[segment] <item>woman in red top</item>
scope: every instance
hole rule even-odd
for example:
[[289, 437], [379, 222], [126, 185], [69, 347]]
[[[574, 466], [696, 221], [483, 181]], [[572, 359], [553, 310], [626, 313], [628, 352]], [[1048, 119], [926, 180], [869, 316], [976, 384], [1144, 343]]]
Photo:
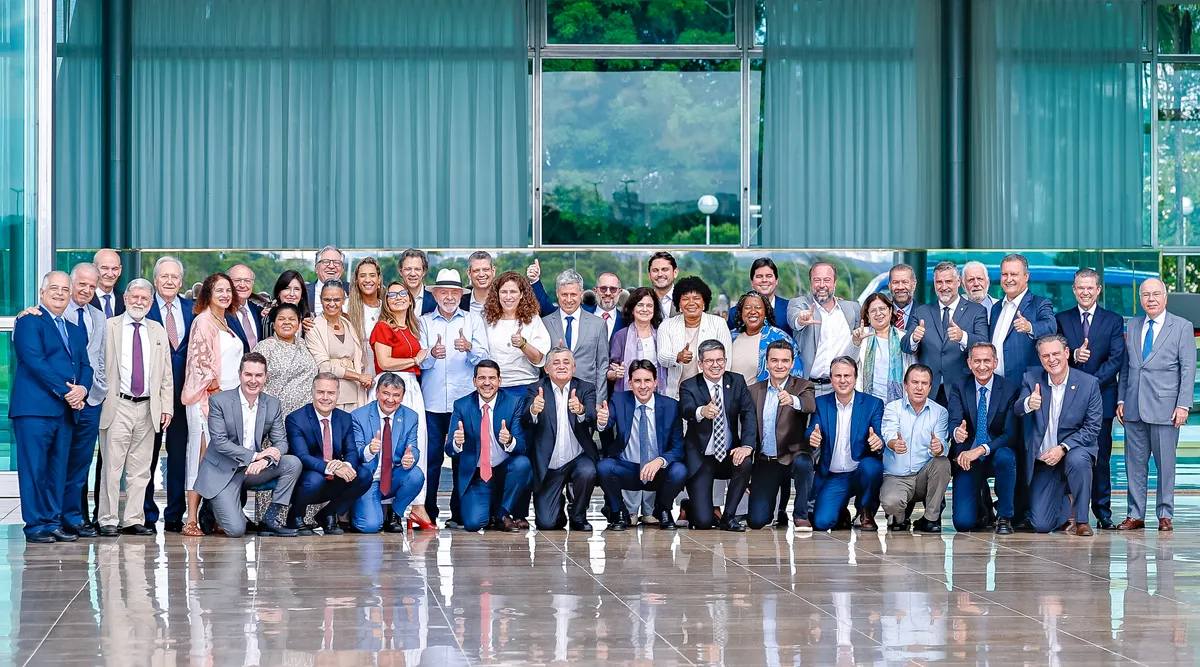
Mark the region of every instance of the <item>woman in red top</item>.
[[[420, 373], [419, 365], [429, 353], [421, 348], [418, 317], [407, 289], [398, 281], [388, 285], [382, 304], [379, 319], [371, 333], [370, 342], [373, 351], [377, 373], [389, 372], [398, 373], [405, 381], [405, 390], [402, 404], [418, 414], [418, 463], [424, 472], [428, 439], [423, 398], [418, 377]], [[426, 530], [436, 530], [424, 507], [425, 489], [423, 488], [412, 503], [408, 527]], [[392, 515], [390, 505], [384, 523], [384, 531], [403, 530], [400, 518]]]

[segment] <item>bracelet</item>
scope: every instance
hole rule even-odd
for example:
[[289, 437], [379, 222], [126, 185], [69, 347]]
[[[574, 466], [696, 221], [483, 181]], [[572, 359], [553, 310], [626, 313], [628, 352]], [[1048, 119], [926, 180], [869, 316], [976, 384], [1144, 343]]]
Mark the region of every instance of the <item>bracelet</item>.
[[523, 338], [522, 336], [521, 343], [521, 344], [517, 346], [517, 349], [522, 350], [526, 347], [527, 343], [527, 339]]

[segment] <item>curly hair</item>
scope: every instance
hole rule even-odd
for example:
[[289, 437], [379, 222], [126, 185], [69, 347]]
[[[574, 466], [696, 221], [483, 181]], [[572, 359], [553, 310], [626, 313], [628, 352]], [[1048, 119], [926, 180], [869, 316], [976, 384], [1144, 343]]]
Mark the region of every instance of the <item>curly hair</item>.
[[501, 287], [511, 281], [516, 283], [521, 296], [517, 306], [517, 320], [523, 324], [528, 324], [535, 318], [539, 316], [540, 310], [538, 302], [529, 282], [525, 276], [515, 271], [506, 271], [493, 280], [489, 286], [484, 308], [484, 318], [488, 326], [494, 326], [502, 317], [503, 311], [499, 298], [499, 291]]
[[676, 310], [682, 310], [681, 303], [683, 296], [689, 293], [695, 292], [701, 297], [703, 304], [703, 309], [706, 313], [712, 301], [712, 292], [710, 288], [700, 277], [694, 276], [688, 276], [679, 280], [676, 284], [672, 293], [674, 305]]
[[622, 310], [623, 323], [629, 326], [633, 325], [635, 321], [635, 309], [638, 303], [648, 296], [653, 304], [653, 314], [651, 320], [651, 326], [657, 330], [663, 319], [661, 305], [652, 288], [648, 287], [637, 287], [630, 292]]
[[198, 315], [208, 310], [212, 301], [213, 292], [219, 279], [226, 281], [233, 292], [230, 305], [226, 311], [226, 315], [235, 315], [241, 306], [231, 278], [225, 272], [216, 272], [206, 278], [196, 296], [193, 313]]
[[737, 330], [744, 333], [747, 329], [743, 319], [744, 305], [747, 300], [753, 298], [757, 298], [761, 301], [764, 311], [764, 326], [775, 327], [776, 323], [773, 306], [762, 295], [755, 291], [749, 291], [741, 296], [737, 302], [734, 323]]
[[889, 317], [889, 324], [893, 320], [895, 312], [895, 307], [893, 302], [886, 295], [877, 292], [870, 295], [864, 299], [861, 309], [860, 316], [862, 326], [870, 326], [868, 314], [871, 305], [878, 301], [882, 302], [892, 313]]

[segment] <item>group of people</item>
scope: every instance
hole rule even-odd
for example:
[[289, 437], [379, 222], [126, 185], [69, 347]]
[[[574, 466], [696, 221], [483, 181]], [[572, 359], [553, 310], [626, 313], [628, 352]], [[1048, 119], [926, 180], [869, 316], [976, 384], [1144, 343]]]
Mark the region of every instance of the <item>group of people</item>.
[[[136, 277], [120, 289], [121, 257], [106, 248], [68, 273], [53, 271], [42, 279], [39, 304], [19, 315], [13, 336], [17, 360], [11, 400], [25, 536], [32, 543], [156, 533], [157, 526], [186, 535], [301, 535], [438, 529], [438, 488], [445, 456], [453, 469], [447, 527], [514, 532], [535, 527], [591, 531], [587, 510], [596, 486], [602, 488], [608, 530], [624, 530], [639, 524], [736, 531], [776, 524], [801, 530], [874, 529], [881, 505], [890, 531], [940, 532], [947, 488], [953, 483], [952, 521], [956, 530], [1091, 532], [1089, 511], [1102, 529], [1136, 530], [1145, 527], [1149, 456], [1156, 458], [1158, 530], [1172, 529], [1175, 448], [1192, 404], [1196, 354], [1191, 322], [1168, 312], [1166, 286], [1156, 278], [1138, 286], [1142, 314], [1128, 321], [1098, 305], [1102, 287], [1098, 272], [1083, 268], [1074, 275], [1075, 306], [1056, 314], [1049, 299], [1029, 293], [1028, 261], [1015, 253], [1000, 262], [1001, 300], [991, 298], [987, 266], [941, 262], [932, 271], [936, 302], [917, 304], [914, 268], [900, 263], [890, 270], [888, 290], [857, 302], [836, 297], [837, 268], [821, 260], [808, 267], [810, 293], [788, 300], [777, 294], [779, 268], [767, 257], [752, 262], [749, 289], [725, 319], [709, 313], [713, 292], [699, 276], [680, 277], [674, 256], [657, 251], [647, 265], [651, 286], [626, 289], [614, 273], [601, 273], [586, 300], [583, 277], [569, 268], [555, 278], [553, 300], [541, 282], [540, 263], [498, 275], [488, 252], [470, 254], [467, 286], [456, 269], [441, 269], [427, 286], [428, 258], [420, 249], [403, 252], [398, 278], [386, 279], [372, 256], [348, 269], [344, 253], [330, 245], [316, 254], [314, 282], [289, 269], [277, 278], [268, 300], [254, 293], [256, 275], [244, 264], [208, 276], [190, 299], [181, 294], [185, 267], [173, 256], [157, 260], [151, 280]], [[1112, 520], [1110, 463], [1114, 417], [1124, 425], [1129, 515], [1118, 525]], [[155, 502], [152, 474], [165, 447], [166, 507]], [[247, 497], [271, 498], [247, 517]], [[91, 513], [87, 480], [95, 457], [95, 481]]]

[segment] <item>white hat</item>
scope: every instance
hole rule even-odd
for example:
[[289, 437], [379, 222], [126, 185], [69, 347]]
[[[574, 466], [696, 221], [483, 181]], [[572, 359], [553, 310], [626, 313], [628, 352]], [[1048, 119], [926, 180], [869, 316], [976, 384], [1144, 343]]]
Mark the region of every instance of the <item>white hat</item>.
[[445, 287], [463, 289], [463, 284], [457, 269], [440, 269], [437, 275], [437, 280], [432, 287]]

